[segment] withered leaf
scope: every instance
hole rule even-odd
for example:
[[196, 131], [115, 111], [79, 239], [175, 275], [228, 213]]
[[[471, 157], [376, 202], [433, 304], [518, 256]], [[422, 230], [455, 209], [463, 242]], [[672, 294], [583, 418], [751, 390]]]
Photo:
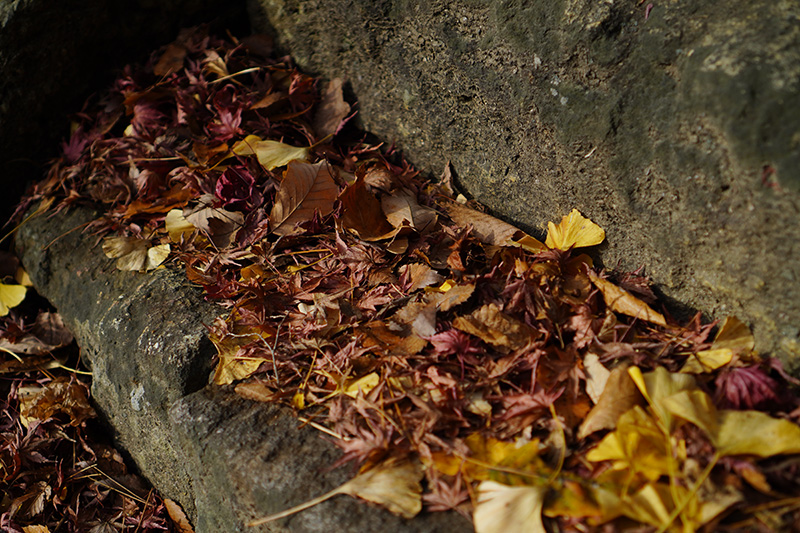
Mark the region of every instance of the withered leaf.
[[520, 230], [514, 226], [492, 216], [454, 202], [449, 202], [443, 205], [447, 213], [450, 218], [459, 225], [463, 227], [470, 225], [473, 227], [473, 234], [481, 241], [487, 244], [502, 246], [507, 245], [513, 236]]
[[348, 494], [381, 505], [393, 513], [408, 519], [412, 518], [420, 512], [422, 507], [421, 499], [423, 471], [420, 463], [415, 460], [388, 460], [360, 473], [354, 478], [329, 492], [302, 504], [273, 515], [249, 522], [248, 526], [256, 526], [295, 514], [327, 500], [339, 494]]
[[213, 196], [204, 194], [198, 206], [184, 209], [183, 215], [187, 221], [199, 230], [219, 249], [226, 248], [233, 242], [238, 231], [244, 225], [244, 216], [239, 212], [229, 211], [225, 209], [212, 207], [213, 201]]
[[169, 44], [157, 63], [155, 64], [153, 72], [158, 76], [166, 76], [182, 69], [183, 67], [183, 63], [187, 53], [186, 47], [180, 44], [174, 43]]
[[621, 365], [612, 370], [608, 377], [605, 387], [596, 404], [588, 414], [579, 428], [578, 437], [581, 439], [597, 431], [615, 428], [617, 421], [621, 415], [635, 406], [643, 404], [643, 398], [627, 371], [626, 365]]
[[249, 135], [244, 139], [238, 142], [232, 147], [232, 152], [237, 155], [243, 156], [250, 155], [255, 155], [262, 166], [268, 170], [287, 165], [294, 160], [307, 160], [309, 155], [309, 147], [297, 147], [276, 141], [272, 140], [263, 140], [259, 137], [254, 135]]
[[343, 81], [339, 78], [335, 78], [328, 83], [318, 106], [314, 119], [314, 129], [319, 139], [337, 133], [344, 120], [350, 112], [351, 106], [344, 100], [342, 91]]
[[314, 164], [296, 160], [289, 162], [287, 169], [284, 173], [280, 188], [270, 215], [270, 225], [271, 231], [279, 235], [287, 235], [295, 232], [296, 224], [310, 220], [316, 211], [325, 216], [331, 212], [338, 194], [338, 187], [333, 178], [330, 165], [324, 160]]
[[527, 325], [503, 313], [494, 303], [480, 307], [470, 315], [457, 317], [453, 322], [454, 327], [467, 333], [473, 334], [488, 343], [498, 346], [502, 346], [512, 349], [522, 348], [536, 337], [536, 330]]
[[383, 197], [381, 204], [384, 212], [389, 223], [396, 228], [400, 228], [404, 226], [408, 226], [421, 233], [431, 230], [435, 226], [438, 216], [434, 210], [425, 206], [419, 205], [415, 194], [407, 189], [400, 189], [389, 195]]
[[178, 533], [194, 533], [194, 530], [191, 524], [181, 506], [176, 502], [168, 498], [163, 498], [164, 505], [173, 523], [176, 527]]
[[434, 270], [424, 263], [410, 263], [412, 264], [402, 266], [399, 270], [400, 274], [410, 283], [408, 290], [409, 293], [425, 287], [442, 283], [445, 279]]
[[478, 487], [478, 501], [473, 514], [473, 521], [476, 533], [546, 533], [542, 518], [542, 510], [547, 487], [543, 486], [510, 486], [501, 484], [494, 481], [482, 481]]
[[448, 288], [445, 292], [434, 293], [434, 299], [440, 311], [447, 311], [467, 301], [473, 293], [475, 289], [475, 284], [459, 284]]
[[72, 381], [68, 378], [60, 377], [48, 383], [43, 387], [36, 386], [20, 395], [20, 413], [21, 419], [26, 426], [32, 420], [46, 420], [60, 413], [66, 414], [69, 419], [69, 424], [73, 426], [79, 426], [87, 419], [95, 417], [96, 413], [89, 402], [86, 387], [80, 383]]
[[592, 282], [600, 291], [603, 295], [605, 303], [612, 311], [660, 325], [665, 326], [666, 322], [663, 316], [651, 308], [645, 303], [629, 293], [610, 282], [597, 276], [590, 271], [589, 276]]
[[119, 270], [144, 272], [152, 270], [161, 265], [169, 257], [170, 244], [153, 245], [150, 240], [136, 237], [105, 237], [102, 247], [106, 256], [110, 258], [117, 258], [116, 266]]
[[360, 238], [366, 241], [372, 241], [390, 238], [394, 233], [394, 227], [388, 222], [379, 202], [372, 193], [368, 191], [363, 178], [359, 176], [354, 183], [350, 184], [342, 192], [339, 198], [342, 203], [342, 214], [339, 221], [341, 227], [354, 233]]

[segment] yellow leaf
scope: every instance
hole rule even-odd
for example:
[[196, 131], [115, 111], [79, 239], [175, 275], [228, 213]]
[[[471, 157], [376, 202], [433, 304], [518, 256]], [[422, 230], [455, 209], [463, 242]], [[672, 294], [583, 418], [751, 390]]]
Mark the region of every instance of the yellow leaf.
[[680, 392], [697, 388], [694, 376], [677, 373], [671, 373], [662, 367], [658, 367], [654, 371], [643, 375], [638, 367], [630, 367], [627, 371], [658, 417], [672, 430], [673, 426], [673, 418], [670, 412], [663, 404], [664, 399]]
[[421, 495], [422, 489], [420, 482], [424, 475], [420, 463], [415, 460], [389, 460], [361, 473], [351, 480], [321, 496], [276, 514], [251, 521], [248, 526], [252, 527], [283, 518], [302, 511], [327, 500], [339, 494], [348, 494], [383, 506], [390, 511], [407, 519], [412, 518], [418, 514], [422, 507]]
[[238, 142], [233, 146], [232, 150], [234, 154], [242, 156], [251, 155], [256, 155], [260, 164], [268, 170], [272, 170], [278, 167], [285, 166], [292, 160], [308, 160], [309, 152], [309, 147], [297, 147], [271, 140], [263, 140], [259, 137], [254, 135], [249, 135], [244, 139]]
[[612, 311], [661, 325], [666, 325], [666, 321], [662, 315], [651, 308], [645, 303], [621, 288], [608, 281], [598, 277], [595, 273], [589, 272], [589, 276], [592, 282], [600, 291], [603, 295], [605, 303]]
[[539, 486], [523, 486], [513, 487], [490, 481], [483, 481], [478, 487], [478, 501], [474, 509], [473, 518], [476, 533], [547, 533], [541, 518], [544, 497], [547, 489]]
[[258, 334], [251, 331], [244, 330], [240, 332], [222, 337], [212, 333], [209, 338], [217, 349], [219, 358], [213, 380], [215, 384], [220, 385], [229, 384], [246, 378], [252, 375], [266, 359], [255, 357], [243, 357], [238, 355], [240, 348], [253, 341], [261, 338]]
[[380, 383], [380, 378], [378, 374], [373, 372], [354, 381], [347, 386], [344, 391], [345, 395], [355, 398], [359, 393], [366, 395]]
[[3, 316], [7, 315], [10, 309], [20, 304], [24, 299], [28, 288], [22, 285], [0, 283], [0, 316]]
[[694, 374], [709, 373], [729, 363], [733, 357], [733, 351], [727, 348], [717, 349], [704, 350], [690, 356], [686, 361], [684, 365], [680, 370], [681, 373], [690, 373]]
[[800, 453], [800, 426], [787, 420], [774, 418], [760, 411], [739, 411], [728, 410], [719, 412], [718, 429], [712, 440], [721, 455], [725, 456], [736, 455], [754, 455], [760, 457], [770, 457], [775, 455]]
[[605, 236], [604, 230], [590, 220], [582, 216], [578, 209], [573, 209], [569, 214], [565, 216], [557, 226], [551, 222], [548, 223], [548, 232], [545, 244], [550, 248], [556, 248], [564, 251], [574, 248], [592, 246], [600, 243], [604, 240]]
[[533, 237], [521, 231], [517, 231], [508, 241], [508, 244], [512, 246], [517, 246], [529, 252], [536, 253], [544, 251], [548, 249], [546, 245]]
[[292, 398], [292, 404], [296, 409], [300, 410], [304, 409], [305, 405], [305, 397], [302, 391], [296, 391]]
[[46, 526], [40, 525], [33, 525], [29, 526], [23, 526], [22, 531], [25, 533], [50, 533], [50, 529]]
[[717, 434], [718, 430], [718, 413], [710, 397], [704, 392], [700, 390], [684, 390], [660, 400], [660, 404], [674, 416], [688, 421], [694, 424], [707, 433], [713, 440]]
[[635, 406], [619, 417], [616, 430], [608, 435], [593, 449], [587, 453], [586, 458], [592, 462], [596, 462], [608, 460], [613, 461], [613, 470], [629, 470], [634, 474], [639, 473], [649, 480], [653, 481], [670, 472], [670, 459], [666, 454], [669, 444], [653, 418], [643, 409], [639, 406]]

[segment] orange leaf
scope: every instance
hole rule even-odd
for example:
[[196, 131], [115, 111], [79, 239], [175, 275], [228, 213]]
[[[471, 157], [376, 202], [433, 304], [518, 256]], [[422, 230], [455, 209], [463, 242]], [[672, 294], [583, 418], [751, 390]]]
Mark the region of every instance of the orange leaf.
[[295, 225], [310, 220], [316, 210], [323, 216], [331, 212], [338, 193], [338, 187], [333, 178], [330, 165], [325, 160], [313, 164], [293, 159], [286, 170], [270, 216], [271, 231], [280, 235], [287, 235], [295, 232]]

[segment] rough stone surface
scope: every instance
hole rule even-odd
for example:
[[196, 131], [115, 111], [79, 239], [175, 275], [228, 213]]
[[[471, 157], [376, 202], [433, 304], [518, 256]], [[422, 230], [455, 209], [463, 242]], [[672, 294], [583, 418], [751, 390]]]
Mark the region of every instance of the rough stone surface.
[[192, 519], [197, 533], [283, 531], [324, 533], [335, 531], [359, 533], [384, 530], [401, 533], [422, 533], [470, 531], [472, 526], [459, 515], [439, 513], [405, 521], [381, 509], [341, 496], [296, 516], [258, 529], [244, 526], [250, 520], [299, 504], [338, 486], [353, 474], [345, 469], [325, 471], [340, 456], [335, 446], [310, 427], [300, 428], [300, 422], [286, 409], [244, 400], [228, 389], [208, 384], [214, 350], [206, 336], [206, 325], [225, 310], [203, 300], [199, 290], [188, 285], [183, 273], [160, 269], [147, 274], [116, 271], [113, 260], [106, 259], [93, 236], [73, 231], [95, 215], [88, 211], [78, 211], [53, 217], [41, 216], [23, 225], [17, 237], [17, 251], [39, 292], [55, 305], [73, 332], [93, 373], [92, 394], [96, 403], [114, 429], [116, 438], [162, 495], [179, 501]]
[[[362, 124], [387, 142], [396, 141], [414, 163], [437, 175], [450, 159], [463, 189], [501, 216], [540, 233], [547, 220], [558, 220], [575, 206], [607, 230], [607, 243], [601, 253], [605, 265], [633, 269], [643, 266], [669, 298], [716, 318], [734, 314], [753, 325], [758, 349], [781, 356], [795, 368], [800, 362], [800, 223], [800, 4], [792, 1], [725, 0], [721, 1], [671, 0], [652, 3], [624, 0], [598, 2], [489, 0], [251, 0], [248, 6], [254, 26], [273, 32], [279, 44], [307, 70], [329, 77], [345, 77], [358, 100]], [[768, 165], [777, 171], [762, 182], [763, 168]]]

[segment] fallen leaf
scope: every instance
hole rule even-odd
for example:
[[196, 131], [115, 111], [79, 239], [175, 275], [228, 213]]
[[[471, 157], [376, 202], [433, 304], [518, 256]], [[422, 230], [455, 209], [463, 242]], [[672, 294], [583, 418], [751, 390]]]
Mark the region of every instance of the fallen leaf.
[[373, 389], [379, 385], [380, 381], [380, 377], [377, 373], [373, 372], [355, 380], [345, 387], [343, 393], [346, 395], [354, 398], [360, 394], [366, 395]]
[[24, 300], [28, 288], [22, 285], [0, 283], [0, 316], [3, 316], [7, 315], [10, 309], [17, 306]]
[[681, 373], [689, 373], [693, 374], [708, 373], [712, 372], [730, 363], [733, 357], [733, 352], [729, 349], [713, 349], [700, 351], [690, 355], [683, 366], [680, 370]]
[[136, 237], [105, 237], [102, 247], [106, 256], [110, 258], [117, 258], [116, 266], [119, 270], [144, 272], [152, 270], [161, 265], [169, 257], [170, 244], [153, 245], [150, 240]]
[[651, 415], [641, 407], [637, 405], [621, 415], [617, 421], [617, 426], [615, 430], [604, 437], [596, 447], [592, 449], [586, 454], [586, 458], [591, 462], [612, 461], [613, 470], [627, 470], [634, 474], [640, 474], [650, 481], [655, 481], [663, 475], [668, 475], [672, 467], [672, 458], [666, 455], [667, 451], [670, 447], [663, 432]]
[[712, 440], [721, 455], [754, 455], [760, 457], [768, 457], [779, 455], [800, 453], [800, 426], [787, 420], [774, 418], [765, 413], [758, 411], [740, 411], [726, 410], [719, 412], [718, 427], [716, 435], [712, 435]]
[[492, 216], [487, 214], [467, 207], [454, 202], [448, 202], [443, 206], [449, 217], [460, 226], [464, 227], [471, 225], [473, 229], [473, 235], [486, 244], [501, 246], [508, 245], [514, 236], [521, 231], [516, 227]]
[[643, 374], [638, 367], [628, 367], [628, 373], [656, 415], [670, 430], [674, 429], [674, 420], [668, 408], [663, 404], [663, 400], [682, 391], [696, 389], [696, 381], [694, 377], [686, 374], [672, 373], [661, 367], [657, 367], [654, 371]]
[[470, 315], [457, 317], [453, 322], [453, 327], [476, 336], [488, 343], [498, 346], [502, 346], [512, 349], [522, 348], [537, 336], [537, 331], [525, 324], [501, 312], [495, 303], [480, 307]]
[[244, 224], [244, 217], [242, 213], [230, 211], [220, 208], [212, 207], [214, 202], [213, 195], [204, 195], [200, 200], [199, 204], [193, 208], [185, 208], [183, 214], [186, 220], [199, 230], [219, 249], [223, 249], [227, 247], [233, 242], [238, 231]]
[[342, 214], [338, 221], [341, 228], [349, 231], [366, 241], [374, 241], [392, 237], [396, 233], [394, 228], [388, 221], [379, 202], [372, 193], [367, 190], [363, 177], [359, 175], [355, 182], [346, 187], [339, 197], [342, 204]]
[[351, 108], [349, 104], [344, 100], [342, 91], [343, 81], [339, 78], [334, 78], [327, 85], [317, 108], [314, 118], [314, 130], [320, 139], [337, 133], [342, 125], [344, 120], [350, 112]]
[[548, 232], [545, 244], [550, 248], [554, 248], [566, 251], [572, 248], [592, 246], [601, 243], [605, 238], [604, 230], [590, 220], [582, 216], [578, 209], [573, 209], [569, 214], [562, 218], [561, 222], [557, 226], [551, 222], [548, 223]]
[[473, 293], [475, 289], [475, 284], [461, 284], [449, 287], [447, 290], [439, 290], [434, 297], [434, 301], [440, 311], [447, 311], [467, 301]]
[[588, 414], [580, 426], [577, 438], [581, 439], [597, 431], [605, 429], [614, 429], [620, 416], [635, 406], [642, 403], [643, 399], [629, 375], [625, 366], [619, 366], [610, 372], [605, 386], [596, 404]]
[[424, 263], [412, 263], [407, 265], [402, 266], [399, 270], [401, 277], [401, 281], [404, 280], [408, 285], [408, 294], [421, 288], [441, 284], [445, 279], [434, 270]]
[[583, 358], [584, 373], [586, 376], [586, 384], [585, 389], [587, 394], [596, 405], [605, 388], [611, 372], [601, 363], [597, 354], [589, 352]]
[[338, 187], [333, 178], [330, 165], [324, 160], [314, 164], [298, 161], [291, 161], [284, 173], [280, 188], [270, 215], [270, 225], [271, 231], [279, 235], [287, 235], [295, 232], [296, 224], [310, 220], [316, 211], [323, 216], [328, 215], [333, 209], [334, 203], [338, 195]]
[[178, 532], [179, 533], [194, 533], [194, 530], [180, 504], [168, 498], [164, 498], [163, 501], [166, 509], [170, 517]]
[[382, 197], [381, 204], [384, 212], [389, 223], [396, 228], [407, 226], [412, 228], [418, 232], [423, 233], [432, 229], [438, 220], [438, 216], [434, 210], [425, 206], [421, 206], [417, 201], [416, 195], [407, 189], [400, 189], [392, 194]]
[[270, 140], [263, 140], [259, 137], [254, 135], [249, 135], [242, 140], [236, 143], [232, 148], [233, 153], [240, 156], [255, 155], [262, 166], [268, 170], [272, 170], [279, 167], [288, 165], [292, 160], [307, 160], [309, 156], [309, 147], [296, 147], [276, 141]]
[[417, 515], [422, 507], [421, 493], [422, 488], [420, 483], [424, 475], [420, 463], [415, 460], [389, 460], [360, 473], [354, 478], [329, 492], [309, 501], [284, 511], [249, 522], [248, 526], [252, 527], [283, 518], [302, 511], [340, 494], [348, 494], [381, 505], [393, 513], [409, 519]]
[[178, 71], [182, 69], [184, 60], [187, 54], [187, 48], [180, 44], [170, 43], [155, 65], [153, 71], [155, 75], [163, 77]]
[[30, 526], [23, 526], [22, 531], [25, 533], [50, 533], [49, 527], [42, 525], [32, 525]]
[[664, 326], [666, 322], [663, 316], [649, 307], [648, 305], [634, 296], [610, 282], [599, 277], [590, 271], [589, 277], [594, 285], [599, 289], [603, 296], [606, 304], [612, 311], [629, 316], [647, 321]]
[[173, 209], [166, 214], [165, 221], [165, 226], [171, 241], [176, 243], [180, 243], [182, 239], [188, 239], [195, 231], [196, 227], [184, 217], [182, 209]]
[[541, 517], [544, 498], [547, 488], [540, 486], [508, 486], [492, 481], [482, 481], [478, 487], [478, 500], [473, 513], [473, 521], [476, 533], [547, 533]]
[[33, 420], [46, 420], [58, 414], [64, 414], [68, 417], [70, 426], [79, 426], [86, 420], [97, 416], [89, 401], [86, 388], [80, 383], [72, 381], [68, 378], [60, 377], [48, 383], [44, 387], [36, 386], [26, 390], [20, 397], [20, 419], [26, 427]]

